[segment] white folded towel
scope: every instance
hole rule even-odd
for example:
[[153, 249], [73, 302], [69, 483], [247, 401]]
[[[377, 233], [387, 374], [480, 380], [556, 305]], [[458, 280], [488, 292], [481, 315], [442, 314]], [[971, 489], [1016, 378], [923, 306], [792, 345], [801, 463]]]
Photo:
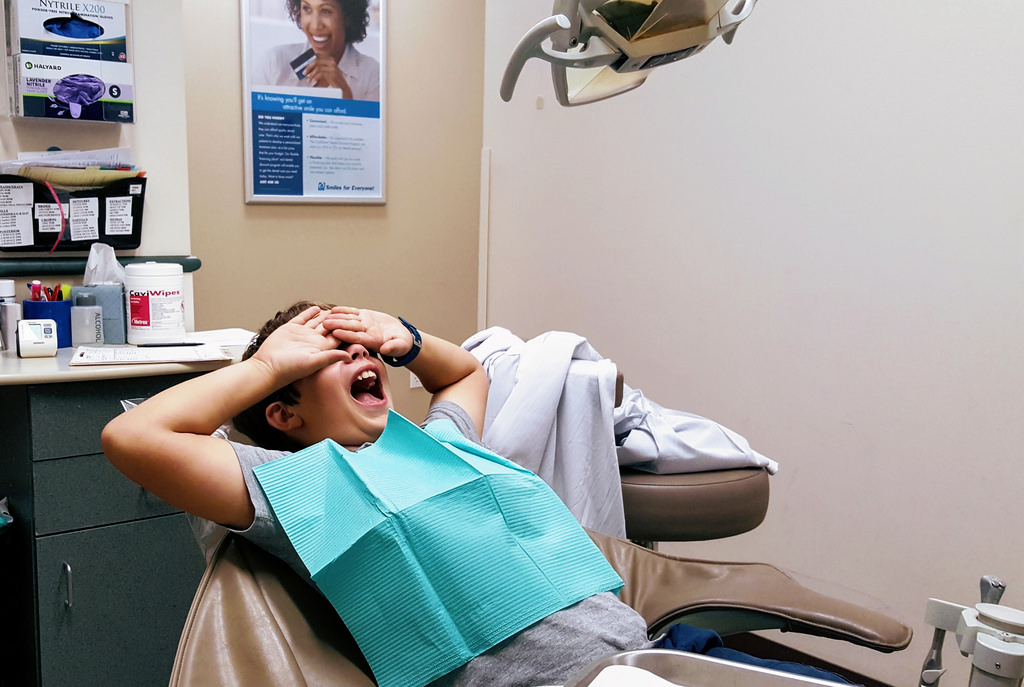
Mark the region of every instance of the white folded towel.
[[623, 400], [614, 412], [615, 435], [619, 437], [617, 450], [618, 464], [659, 474], [699, 472], [744, 467], [763, 467], [772, 475], [779, 470], [778, 463], [753, 450], [745, 438], [733, 431], [709, 419], [677, 410], [666, 409], [647, 398], [641, 392], [624, 385]]

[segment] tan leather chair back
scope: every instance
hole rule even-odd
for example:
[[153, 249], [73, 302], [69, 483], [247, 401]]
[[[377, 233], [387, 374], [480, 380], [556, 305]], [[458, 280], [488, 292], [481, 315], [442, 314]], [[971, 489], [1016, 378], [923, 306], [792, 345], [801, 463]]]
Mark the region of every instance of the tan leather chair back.
[[281, 561], [239, 537], [228, 535], [216, 551], [201, 582], [184, 628], [170, 681], [172, 687], [251, 687], [290, 686], [374, 687], [368, 666], [348, 632], [329, 603]]

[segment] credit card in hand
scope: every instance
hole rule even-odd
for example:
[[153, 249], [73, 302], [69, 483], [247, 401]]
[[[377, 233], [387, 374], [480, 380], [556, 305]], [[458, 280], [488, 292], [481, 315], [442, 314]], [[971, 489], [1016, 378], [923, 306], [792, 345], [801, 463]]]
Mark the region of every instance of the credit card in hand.
[[298, 79], [302, 80], [306, 77], [304, 71], [306, 67], [315, 57], [314, 49], [310, 48], [289, 62], [290, 65], [294, 71]]

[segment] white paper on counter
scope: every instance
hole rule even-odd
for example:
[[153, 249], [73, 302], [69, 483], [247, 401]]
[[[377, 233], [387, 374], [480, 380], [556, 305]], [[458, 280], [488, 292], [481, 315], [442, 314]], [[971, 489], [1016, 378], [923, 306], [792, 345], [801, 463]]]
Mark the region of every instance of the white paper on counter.
[[78, 347], [68, 365], [92, 365], [154, 363], [181, 363], [229, 360], [233, 357], [230, 351], [220, 346], [205, 344], [197, 346], [179, 346], [141, 347], [129, 346], [107, 347]]

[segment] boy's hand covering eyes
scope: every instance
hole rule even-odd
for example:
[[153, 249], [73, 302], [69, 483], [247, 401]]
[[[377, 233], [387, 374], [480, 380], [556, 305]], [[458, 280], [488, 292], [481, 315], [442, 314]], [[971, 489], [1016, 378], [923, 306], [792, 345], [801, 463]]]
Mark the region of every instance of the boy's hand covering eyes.
[[303, 378], [333, 363], [346, 358], [348, 354], [338, 348], [338, 343], [324, 324], [330, 312], [311, 307], [271, 333], [251, 358], [267, 366], [274, 378], [284, 385]]
[[324, 322], [324, 326], [339, 341], [350, 344], [360, 344], [372, 351], [388, 356], [400, 357], [411, 350], [413, 343], [413, 336], [399, 319], [386, 313], [345, 306], [337, 306], [332, 309]]

